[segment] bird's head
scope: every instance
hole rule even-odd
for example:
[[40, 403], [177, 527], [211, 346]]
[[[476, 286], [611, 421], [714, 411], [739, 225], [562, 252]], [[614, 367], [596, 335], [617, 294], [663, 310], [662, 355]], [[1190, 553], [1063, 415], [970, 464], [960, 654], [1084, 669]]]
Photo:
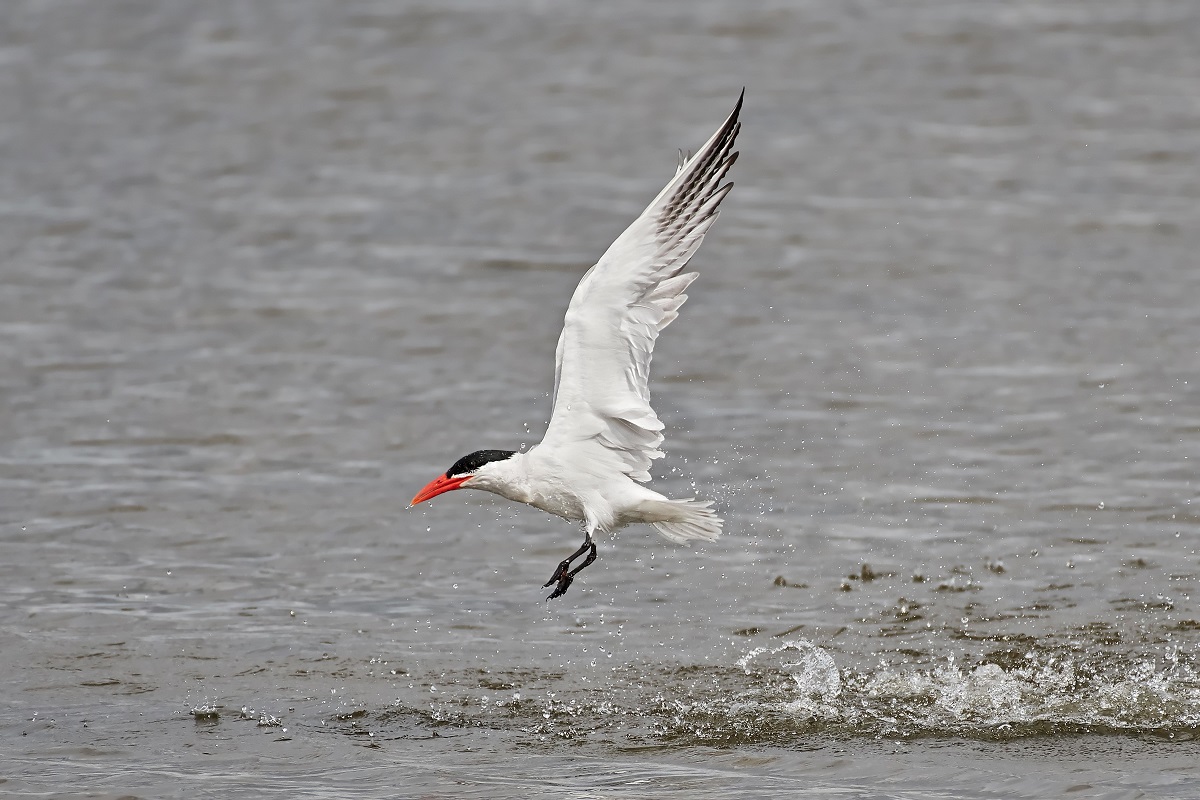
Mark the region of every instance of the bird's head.
[[478, 478], [486, 478], [490, 464], [505, 461], [516, 455], [516, 451], [491, 450], [481, 450], [472, 453], [456, 461], [444, 475], [439, 476], [426, 485], [411, 501], [410, 507], [443, 493], [464, 487], [473, 488], [491, 489], [486, 480], [481, 480], [477, 487], [471, 487], [471, 483]]

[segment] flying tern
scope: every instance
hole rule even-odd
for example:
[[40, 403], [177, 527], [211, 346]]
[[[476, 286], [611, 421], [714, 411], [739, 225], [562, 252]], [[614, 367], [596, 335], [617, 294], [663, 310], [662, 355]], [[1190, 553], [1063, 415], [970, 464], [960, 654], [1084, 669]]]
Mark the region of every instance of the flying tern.
[[[542, 442], [526, 451], [480, 450], [466, 455], [417, 493], [409, 507], [460, 487], [485, 490], [582, 524], [584, 540], [578, 550], [560, 563], [544, 587], [556, 586], [547, 599], [563, 596], [578, 573], [596, 560], [596, 536], [633, 523], [648, 523], [670, 541], [716, 540], [724, 522], [712, 509], [711, 501], [668, 498], [644, 486], [653, 460], [662, 457], [663, 425], [651, 406], [648, 380], [653, 348], [660, 332], [674, 320], [697, 273], [683, 271], [717, 217], [720, 204], [733, 186], [723, 180], [739, 155], [734, 149], [744, 89], [731, 114], [694, 156], [681, 156], [675, 176], [582, 278], [571, 299], [557, 346], [552, 416]], [[572, 569], [572, 562], [586, 554], [584, 560]]]

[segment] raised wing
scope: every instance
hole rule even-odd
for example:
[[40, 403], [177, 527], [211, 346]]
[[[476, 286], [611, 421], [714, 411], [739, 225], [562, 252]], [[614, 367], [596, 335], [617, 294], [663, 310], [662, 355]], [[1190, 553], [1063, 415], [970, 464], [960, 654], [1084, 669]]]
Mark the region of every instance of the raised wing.
[[681, 159], [676, 175], [581, 280], [571, 300], [556, 351], [556, 371], [552, 418], [541, 446], [559, 447], [589, 445], [590, 455], [640, 481], [649, 481], [651, 461], [662, 456], [663, 425], [650, 405], [648, 378], [654, 344], [660, 331], [676, 318], [687, 297], [683, 292], [699, 274], [682, 272], [718, 215], [718, 206], [733, 186], [722, 182], [739, 154], [732, 150], [740, 125], [741, 95], [729, 117], [694, 156]]

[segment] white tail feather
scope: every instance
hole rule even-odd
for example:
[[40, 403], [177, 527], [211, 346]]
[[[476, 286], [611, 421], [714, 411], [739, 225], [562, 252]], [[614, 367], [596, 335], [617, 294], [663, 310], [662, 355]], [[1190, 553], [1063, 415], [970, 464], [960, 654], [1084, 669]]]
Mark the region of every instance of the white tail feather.
[[723, 520], [711, 509], [712, 501], [697, 501], [693, 499], [677, 500], [649, 501], [643, 504], [641, 509], [650, 519], [659, 518], [652, 523], [656, 530], [667, 539], [681, 543], [696, 539], [708, 541], [716, 540], [722, 533]]

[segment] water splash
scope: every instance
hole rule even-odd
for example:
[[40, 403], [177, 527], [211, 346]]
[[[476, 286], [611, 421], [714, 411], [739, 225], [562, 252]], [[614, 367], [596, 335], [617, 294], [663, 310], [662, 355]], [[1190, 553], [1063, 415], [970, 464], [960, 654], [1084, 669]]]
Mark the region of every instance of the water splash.
[[790, 713], [809, 715], [822, 720], [835, 720], [841, 717], [839, 698], [842, 692], [842, 681], [840, 672], [832, 656], [825, 650], [803, 639], [785, 642], [777, 646], [755, 648], [736, 662], [746, 675], [753, 675], [752, 666], [759, 667], [759, 660], [765, 663], [778, 661], [769, 668], [791, 677], [795, 684], [794, 697], [783, 706]]
[[[800, 639], [749, 650], [731, 665], [627, 666], [614, 668], [606, 686], [583, 686], [557, 674], [515, 673], [510, 678], [492, 671], [483, 681], [466, 674], [455, 677], [453, 691], [440, 692], [434, 702], [400, 699], [396, 707], [438, 725], [481, 727], [518, 731], [548, 741], [583, 738], [604, 740], [618, 746], [652, 743], [789, 746], [809, 736], [904, 738], [929, 735], [977, 738], [1006, 738], [1088, 732], [1131, 733], [1177, 738], [1200, 737], [1200, 674], [1193, 659], [1173, 650], [1160, 659], [1145, 658], [1123, 665], [1107, 661], [1102, 669], [1067, 651], [1032, 651], [1012, 663], [959, 664], [952, 658], [934, 666], [887, 665], [866, 669], [839, 666], [833, 651]], [[488, 701], [482, 689], [503, 689], [522, 700]]]

